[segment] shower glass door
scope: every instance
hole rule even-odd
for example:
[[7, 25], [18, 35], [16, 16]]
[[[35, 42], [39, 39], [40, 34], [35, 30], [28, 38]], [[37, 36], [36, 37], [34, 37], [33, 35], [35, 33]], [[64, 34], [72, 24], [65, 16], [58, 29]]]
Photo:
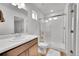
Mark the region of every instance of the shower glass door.
[[48, 48], [52, 48], [58, 51], [63, 51], [66, 55], [71, 56], [76, 55], [76, 20], [77, 16], [76, 18], [77, 14], [76, 16], [77, 10], [77, 4], [73, 3], [68, 3], [70, 4], [66, 4], [65, 9], [65, 10], [61, 12], [58, 16], [54, 15], [57, 17], [54, 17], [50, 18], [52, 17], [47, 18], [43, 18], [43, 20], [40, 20], [39, 24], [40, 24], [39, 28], [40, 26], [40, 34], [41, 40], [48, 43]]

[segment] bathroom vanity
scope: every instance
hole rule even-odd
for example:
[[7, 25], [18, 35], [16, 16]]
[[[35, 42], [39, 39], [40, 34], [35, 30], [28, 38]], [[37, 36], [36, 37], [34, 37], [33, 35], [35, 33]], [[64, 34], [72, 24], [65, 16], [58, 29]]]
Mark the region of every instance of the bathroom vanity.
[[[27, 37], [21, 40], [15, 41], [16, 40], [12, 41], [11, 37], [10, 39], [6, 39], [0, 40], [0, 55], [3, 56], [37, 56], [38, 54], [38, 40], [37, 36], [28, 35], [30, 36], [25, 36]], [[6, 41], [3, 41], [4, 40]], [[5, 42], [6, 42], [6, 43], [5, 44]]]

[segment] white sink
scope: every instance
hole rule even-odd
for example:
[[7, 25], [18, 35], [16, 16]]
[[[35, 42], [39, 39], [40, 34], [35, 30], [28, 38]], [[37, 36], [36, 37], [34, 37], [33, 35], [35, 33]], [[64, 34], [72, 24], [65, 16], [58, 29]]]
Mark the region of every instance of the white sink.
[[24, 40], [25, 37], [11, 37], [13, 38], [9, 38], [11, 39], [8, 41], [13, 42]]

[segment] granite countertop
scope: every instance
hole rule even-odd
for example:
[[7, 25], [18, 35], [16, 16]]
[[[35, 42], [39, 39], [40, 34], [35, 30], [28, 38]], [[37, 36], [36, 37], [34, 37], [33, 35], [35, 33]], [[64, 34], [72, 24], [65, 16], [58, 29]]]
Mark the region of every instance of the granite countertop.
[[33, 39], [38, 37], [35, 35], [20, 35], [22, 36], [18, 35], [20, 36], [13, 36], [15, 35], [12, 36], [7, 38], [3, 38], [1, 39], [0, 37], [0, 53], [2, 53], [13, 48], [18, 46], [29, 41], [33, 40]]

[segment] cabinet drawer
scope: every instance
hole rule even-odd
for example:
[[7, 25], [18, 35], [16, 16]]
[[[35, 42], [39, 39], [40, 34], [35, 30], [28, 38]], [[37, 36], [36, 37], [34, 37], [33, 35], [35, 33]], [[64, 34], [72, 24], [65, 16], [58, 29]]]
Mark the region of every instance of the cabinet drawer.
[[3, 54], [3, 55], [10, 56], [16, 56], [20, 54], [24, 51], [28, 49], [33, 45], [36, 43], [37, 43], [37, 39], [33, 39], [33, 40], [23, 44], [19, 46], [8, 51]]
[[23, 45], [10, 50], [9, 51], [4, 53], [4, 55], [7, 54], [5, 55], [12, 56], [17, 56], [18, 55], [28, 48], [28, 45], [25, 44]]

